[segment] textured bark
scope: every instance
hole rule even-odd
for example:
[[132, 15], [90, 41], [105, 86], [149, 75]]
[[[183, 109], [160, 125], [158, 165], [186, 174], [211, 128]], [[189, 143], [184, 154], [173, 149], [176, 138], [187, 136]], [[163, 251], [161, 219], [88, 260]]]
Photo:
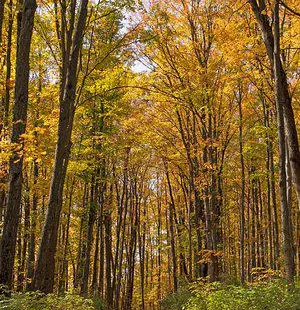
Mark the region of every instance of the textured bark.
[[30, 229], [30, 193], [28, 181], [28, 176], [26, 176], [26, 180], [25, 184], [26, 188], [26, 191], [24, 199], [24, 223], [23, 227], [22, 244], [22, 251], [21, 260], [19, 263], [19, 267], [17, 286], [17, 290], [19, 291], [23, 291], [26, 271], [26, 261], [28, 250], [29, 239]]
[[175, 204], [171, 185], [168, 171], [166, 168], [166, 174], [171, 202], [169, 204], [169, 222], [170, 238], [171, 250], [173, 269], [173, 281], [174, 291], [175, 293], [178, 289], [177, 267], [176, 247], [175, 240], [174, 217], [174, 214]]
[[241, 188], [240, 209], [240, 275], [241, 283], [245, 283], [245, 168], [243, 150], [243, 125], [242, 102], [242, 97], [241, 90], [239, 90], [238, 96], [237, 101], [238, 99], [239, 113], [239, 150], [240, 154], [241, 176]]
[[81, 288], [81, 295], [85, 297], [89, 296], [88, 295], [89, 273], [90, 273], [91, 253], [93, 241], [93, 235], [94, 225], [96, 218], [96, 210], [95, 195], [97, 196], [97, 194], [95, 194], [95, 190], [94, 178], [93, 178], [91, 186], [91, 193], [89, 205], [89, 214], [87, 232], [86, 249], [84, 257], [84, 263], [83, 276]]
[[85, 253], [86, 239], [86, 229], [85, 229], [87, 221], [87, 213], [85, 210], [87, 204], [87, 200], [88, 192], [87, 185], [85, 182], [83, 192], [82, 205], [83, 213], [81, 217], [80, 226], [80, 232], [78, 250], [77, 255], [77, 259], [76, 270], [74, 278], [74, 288], [76, 288], [81, 284], [83, 272], [83, 264], [84, 266], [83, 258]]
[[[278, 42], [280, 34], [278, 28], [278, 33], [272, 31], [272, 26], [270, 23], [267, 15], [263, 13], [266, 7], [265, 1], [259, 1], [259, 5], [256, 0], [250, 0], [249, 2], [261, 29], [262, 35], [271, 67], [272, 67], [272, 75], [274, 75], [275, 81], [275, 95], [282, 105], [285, 125], [285, 129], [289, 152], [289, 159], [293, 176], [293, 180], [297, 195], [298, 201], [298, 206], [300, 209], [300, 156], [299, 145], [296, 126], [293, 108], [292, 105], [292, 99], [289, 92], [289, 86], [287, 80], [286, 74], [280, 55], [280, 42], [277, 48], [274, 40]], [[275, 48], [279, 50], [275, 54]]]
[[83, 37], [87, 15], [87, 8], [88, 0], [82, 0], [77, 24], [72, 45], [72, 50], [70, 60], [68, 64], [68, 70], [64, 94], [60, 103], [60, 113], [58, 131], [58, 139], [56, 147], [54, 169], [52, 177], [49, 197], [48, 208], [40, 245], [36, 267], [33, 280], [33, 288], [46, 293], [52, 292], [54, 283], [55, 260], [55, 256], [57, 244], [58, 230], [59, 223], [62, 204], [62, 199], [64, 183], [69, 159], [71, 144], [71, 138], [75, 108], [75, 103], [77, 80], [77, 72], [79, 56], [82, 45]]
[[264, 125], [267, 129], [266, 134], [266, 151], [267, 155], [266, 170], [268, 171], [267, 176], [267, 208], [268, 220], [267, 224], [268, 242], [269, 249], [268, 252], [269, 260], [269, 264], [271, 269], [275, 269], [274, 254], [274, 247], [275, 249], [274, 242], [275, 240], [273, 232], [274, 228], [273, 221], [271, 201], [271, 186], [272, 182], [271, 177], [271, 158], [272, 146], [269, 131], [270, 126], [269, 113], [268, 107], [262, 91], [262, 101], [264, 112]]
[[[285, 167], [286, 163], [285, 128], [289, 128], [285, 124], [286, 119], [284, 112], [286, 102], [285, 85], [286, 78], [281, 66], [280, 53], [279, 14], [279, 1], [275, 1], [275, 6], [274, 15], [275, 19], [274, 24], [274, 63], [275, 83], [276, 101], [278, 124], [279, 148], [280, 170], [280, 192], [281, 212], [282, 220], [283, 242], [283, 248], [286, 271], [286, 276], [291, 283], [295, 274], [294, 252], [293, 245], [293, 237], [291, 217], [291, 205], [288, 204], [287, 187], [287, 172]], [[290, 152], [294, 151], [290, 144], [289, 150]], [[293, 166], [293, 162], [290, 159], [291, 167]]]
[[93, 268], [93, 272], [91, 288], [91, 295], [93, 296], [97, 296], [98, 289], [99, 285], [98, 281], [99, 269], [99, 253], [100, 235], [100, 220], [98, 215], [98, 220], [96, 226], [96, 232], [95, 247], [94, 251]]
[[137, 228], [139, 224], [138, 210], [139, 206], [138, 201], [136, 190], [136, 180], [134, 180], [131, 185], [130, 196], [130, 204], [129, 202], [130, 208], [129, 207], [130, 230], [129, 228], [130, 234], [128, 243], [127, 254], [127, 262], [126, 287], [125, 291], [123, 309], [131, 310], [132, 308], [133, 291], [134, 285], [135, 258], [137, 239]]
[[68, 285], [68, 263], [67, 254], [69, 247], [69, 234], [71, 218], [72, 203], [74, 188], [75, 179], [73, 179], [72, 182], [70, 190], [69, 198], [69, 202], [67, 218], [66, 230], [65, 234], [64, 247], [62, 261], [62, 265], [59, 283], [58, 286], [58, 292], [59, 294], [63, 294], [67, 289]]
[[[22, 18], [19, 36], [19, 43], [17, 55], [15, 91], [15, 99], [13, 113], [13, 125], [11, 137], [11, 142], [17, 145], [19, 150], [23, 148], [21, 135], [25, 133], [27, 118], [28, 96], [29, 69], [30, 47], [34, 21], [34, 17], [36, 9], [36, 0], [24, 0]], [[4, 223], [3, 234], [1, 241], [0, 252], [0, 283], [5, 284], [11, 287], [12, 281], [15, 252], [19, 218], [22, 186], [22, 177], [23, 157], [18, 155], [17, 149], [15, 150], [9, 162], [9, 176], [8, 193], [7, 210]]]
[[[121, 202], [120, 206], [121, 210], [124, 209], [124, 211], [123, 216], [121, 214], [120, 221], [120, 229], [121, 237], [119, 249], [119, 256], [117, 260], [117, 265], [114, 266], [119, 270], [117, 272], [115, 285], [116, 285], [115, 289], [115, 293], [114, 308], [117, 310], [119, 309], [121, 296], [121, 284], [122, 274], [123, 270], [122, 270], [124, 250], [125, 238], [126, 222], [128, 210], [128, 199], [129, 201], [128, 195], [129, 197], [128, 191], [129, 193], [128, 184], [128, 167], [130, 152], [130, 148], [127, 148], [126, 151], [126, 157], [125, 157], [123, 173], [124, 174], [123, 189], [123, 193]], [[122, 222], [122, 217], [123, 217], [123, 221]]]
[[274, 264], [275, 268], [278, 268], [278, 261], [280, 249], [279, 242], [279, 225], [278, 220], [277, 203], [276, 194], [275, 173], [274, 161], [273, 152], [273, 145], [274, 144], [270, 143], [270, 161], [271, 185], [272, 208], [273, 219], [273, 223], [274, 229], [273, 227], [274, 251]]
[[[146, 237], [146, 227], [145, 229], [146, 223], [145, 224], [146, 214], [146, 199], [143, 208], [143, 221], [141, 221], [139, 226], [138, 227], [138, 235], [139, 253], [140, 273], [140, 288], [141, 300], [141, 304], [140, 306], [142, 310], [145, 310], [145, 251], [146, 245], [145, 247]], [[141, 214], [139, 212], [139, 218], [141, 218]], [[158, 203], [161, 204], [160, 200]], [[138, 211], [141, 212], [141, 210]]]
[[38, 164], [36, 160], [34, 160], [34, 182], [33, 197], [32, 202], [31, 223], [30, 231], [29, 244], [28, 254], [27, 267], [27, 289], [31, 289], [31, 282], [33, 277], [34, 271], [35, 258], [36, 238], [37, 213], [38, 197], [37, 190], [35, 187], [37, 183], [38, 179], [39, 169]]
[[[26, 286], [28, 290], [30, 290], [34, 273], [35, 260], [36, 238], [37, 214], [37, 209], [39, 197], [38, 192], [37, 186], [39, 174], [39, 164], [36, 156], [33, 160], [33, 190], [31, 218], [30, 221], [31, 222], [30, 231], [29, 243], [28, 250], [27, 267]], [[42, 68], [40, 64], [39, 67], [38, 91], [38, 101], [37, 99], [38, 106], [41, 102], [42, 84]], [[35, 123], [36, 125], [39, 118], [39, 111], [37, 111], [35, 117]], [[37, 132], [35, 129], [34, 134], [37, 138]], [[36, 139], [35, 145], [38, 146], [38, 143]], [[39, 57], [42, 55], [39, 53]]]
[[[112, 226], [111, 213], [111, 209], [106, 209], [108, 210], [105, 210], [104, 218], [105, 236], [105, 243], [106, 265], [106, 301], [108, 309], [112, 309], [113, 305], [113, 298], [112, 283], [111, 278], [112, 264]], [[112, 187], [111, 185], [108, 203], [108, 206], [111, 206], [112, 202], [112, 197], [113, 193], [112, 191]]]

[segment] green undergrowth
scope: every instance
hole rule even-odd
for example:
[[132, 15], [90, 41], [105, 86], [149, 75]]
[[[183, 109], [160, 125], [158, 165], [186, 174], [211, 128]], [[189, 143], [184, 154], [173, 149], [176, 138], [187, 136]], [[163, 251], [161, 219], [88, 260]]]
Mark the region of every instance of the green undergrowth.
[[[300, 282], [298, 282], [292, 287], [282, 280], [274, 280], [267, 282], [261, 282], [250, 284], [244, 286], [228, 284], [224, 284], [217, 282], [210, 284], [199, 282], [183, 286], [174, 294], [167, 296], [161, 303], [162, 309], [181, 310], [300, 310]], [[38, 292], [31, 292], [27, 293], [20, 293], [4, 294], [0, 295], [0, 309], [13, 310], [105, 310], [104, 303], [100, 300], [86, 299], [78, 295], [68, 293], [62, 296], [58, 296], [54, 294], [45, 295]]]
[[162, 302], [162, 309], [166, 310], [170, 309], [175, 310], [300, 310], [300, 282], [296, 283], [294, 287], [289, 286], [284, 280], [272, 280], [274, 281], [255, 283], [243, 286], [239, 285], [228, 285], [217, 282], [211, 284], [199, 283], [195, 283], [187, 287], [179, 289], [178, 293], [167, 296]]
[[37, 292], [30, 292], [26, 293], [12, 293], [10, 297], [6, 297], [3, 295], [0, 296], [0, 309], [13, 310], [100, 310], [105, 309], [104, 304], [101, 300], [97, 299], [86, 299], [78, 295], [68, 293], [64, 295], [60, 296], [53, 294], [44, 295], [44, 294]]

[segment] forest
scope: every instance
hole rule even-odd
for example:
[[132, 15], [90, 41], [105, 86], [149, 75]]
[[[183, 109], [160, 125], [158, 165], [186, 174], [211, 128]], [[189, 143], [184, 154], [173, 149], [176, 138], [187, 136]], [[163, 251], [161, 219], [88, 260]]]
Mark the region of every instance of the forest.
[[300, 310], [300, 302], [300, 0], [0, 0], [0, 309], [17, 310], [226, 310]]

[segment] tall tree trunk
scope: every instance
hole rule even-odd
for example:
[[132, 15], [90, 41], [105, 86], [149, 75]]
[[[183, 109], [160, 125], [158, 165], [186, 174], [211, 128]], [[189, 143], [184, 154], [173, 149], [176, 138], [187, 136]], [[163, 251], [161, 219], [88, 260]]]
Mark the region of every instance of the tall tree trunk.
[[104, 217], [105, 237], [105, 243], [106, 265], [106, 271], [105, 269], [106, 277], [106, 301], [108, 308], [108, 309], [112, 309], [113, 305], [113, 298], [112, 283], [111, 279], [112, 263], [112, 232], [111, 228], [112, 224], [111, 217], [111, 210], [110, 208], [112, 204], [113, 194], [113, 187], [111, 184], [110, 189], [108, 204], [109, 208], [106, 209], [104, 213]]
[[31, 284], [34, 272], [35, 257], [36, 239], [36, 234], [37, 216], [37, 212], [38, 196], [36, 187], [38, 179], [38, 175], [39, 171], [37, 160], [35, 159], [33, 163], [34, 167], [34, 173], [33, 171], [34, 176], [33, 189], [32, 210], [31, 215], [31, 225], [30, 229], [29, 246], [28, 251], [27, 272], [27, 289], [31, 289]]
[[239, 113], [239, 150], [240, 154], [241, 176], [241, 187], [240, 210], [240, 276], [242, 285], [245, 281], [245, 167], [243, 151], [243, 125], [242, 102], [242, 98], [241, 89], [239, 89], [238, 96], [237, 101], [238, 99]]
[[89, 275], [90, 273], [90, 266], [91, 260], [90, 262], [93, 240], [93, 236], [94, 224], [96, 219], [97, 209], [96, 211], [97, 206], [95, 197], [97, 197], [97, 191], [95, 187], [94, 176], [92, 179], [91, 189], [91, 193], [89, 205], [89, 214], [87, 232], [86, 249], [84, 257], [84, 263], [83, 276], [81, 288], [81, 295], [87, 298], [88, 294]]
[[[21, 277], [22, 269], [22, 230], [21, 219], [23, 210], [22, 206], [21, 206], [19, 222], [18, 228], [17, 245], [17, 256], [16, 254], [17, 262], [17, 269], [15, 273], [16, 275], [17, 276], [12, 278], [16, 278], [17, 286], [17, 291], [20, 291], [20, 283], [22, 280], [22, 275]], [[13, 289], [14, 285], [14, 283], [12, 286]]]
[[[121, 295], [121, 283], [123, 268], [123, 263], [124, 247], [125, 241], [126, 221], [128, 213], [128, 199], [129, 201], [128, 195], [129, 197], [128, 192], [129, 192], [127, 182], [128, 184], [128, 165], [130, 153], [130, 148], [126, 148], [126, 157], [124, 163], [124, 180], [123, 185], [124, 199], [123, 197], [124, 205], [122, 201], [121, 207], [124, 208], [123, 224], [121, 227], [121, 238], [119, 254], [118, 264], [119, 265], [114, 268], [118, 268], [116, 280], [115, 298], [114, 305], [115, 309], [118, 310], [120, 305]], [[121, 223], [122, 225], [122, 220]]]
[[141, 304], [140, 306], [142, 310], [145, 310], [145, 251], [146, 231], [146, 227], [145, 229], [146, 223], [146, 199], [143, 208], [143, 216], [139, 215], [140, 220], [142, 217], [142, 221], [138, 227], [138, 234], [139, 252], [140, 272], [140, 285], [141, 293], [140, 291], [141, 297]]
[[267, 160], [266, 164], [267, 176], [267, 208], [268, 220], [267, 224], [268, 238], [268, 242], [269, 264], [271, 269], [275, 269], [274, 250], [274, 242], [275, 240], [273, 232], [274, 229], [272, 213], [271, 198], [272, 173], [271, 172], [271, 157], [272, 147], [271, 140], [269, 132], [270, 125], [269, 120], [269, 112], [268, 107], [262, 90], [262, 101], [264, 112], [264, 125], [267, 129], [266, 134], [266, 142]]
[[162, 266], [161, 265], [162, 261], [161, 254], [161, 229], [162, 231], [161, 225], [162, 227], [161, 218], [162, 217], [161, 210], [161, 202], [162, 201], [158, 200], [157, 209], [158, 209], [157, 222], [157, 270], [158, 268], [157, 275], [158, 278], [157, 283], [158, 281], [157, 288], [157, 298], [158, 302], [160, 301], [161, 297], [161, 270]]
[[128, 244], [127, 273], [127, 277], [125, 294], [124, 299], [124, 309], [132, 310], [132, 304], [134, 284], [135, 257], [136, 250], [137, 232], [137, 228], [139, 224], [138, 210], [139, 206], [136, 190], [136, 180], [132, 180], [130, 195], [130, 225], [129, 229], [130, 233], [130, 238]]
[[24, 200], [24, 211], [23, 242], [22, 253], [21, 257], [20, 268], [18, 273], [18, 277], [17, 290], [19, 291], [23, 291], [24, 285], [25, 275], [26, 268], [25, 270], [26, 264], [27, 252], [28, 248], [30, 231], [30, 194], [29, 183], [27, 173], [26, 175], [26, 180], [25, 184], [26, 190]]
[[75, 103], [77, 79], [77, 72], [79, 56], [82, 45], [83, 38], [87, 15], [87, 10], [88, 0], [81, 0], [80, 11], [72, 45], [72, 50], [70, 60], [68, 64], [68, 70], [66, 84], [62, 101], [60, 103], [60, 113], [58, 131], [58, 139], [56, 147], [54, 169], [52, 177], [48, 205], [48, 209], [44, 226], [33, 281], [33, 288], [46, 293], [52, 292], [54, 283], [55, 257], [57, 242], [57, 238], [59, 222], [62, 204], [62, 199], [64, 183], [69, 159], [71, 144], [71, 138], [75, 108]]
[[279, 242], [279, 225], [278, 221], [277, 204], [276, 194], [275, 173], [274, 161], [273, 150], [273, 145], [270, 141], [270, 170], [271, 176], [270, 174], [271, 180], [271, 189], [272, 205], [273, 223], [274, 229], [273, 227], [274, 245], [274, 264], [275, 268], [278, 268], [279, 261], [278, 263], [280, 249]]
[[94, 252], [93, 267], [93, 271], [91, 289], [91, 295], [93, 296], [97, 296], [98, 291], [98, 287], [99, 271], [99, 244], [101, 247], [100, 242], [100, 218], [98, 215], [98, 219], [96, 223], [96, 232], [95, 247]]
[[80, 223], [80, 232], [78, 249], [77, 254], [77, 259], [76, 272], [74, 278], [74, 288], [76, 288], [81, 284], [83, 271], [83, 259], [85, 251], [86, 241], [86, 228], [85, 230], [87, 219], [87, 214], [86, 210], [88, 197], [88, 192], [87, 183], [85, 183], [84, 186], [82, 205], [83, 210]]
[[[26, 286], [29, 291], [31, 289], [32, 281], [34, 273], [35, 258], [36, 240], [37, 213], [38, 199], [38, 191], [37, 186], [39, 174], [39, 164], [36, 155], [33, 160], [33, 186], [32, 209], [30, 223], [31, 221], [28, 251], [27, 269]], [[39, 105], [41, 101], [42, 85], [42, 68], [39, 64], [39, 69], [38, 92], [38, 98], [37, 102]], [[35, 145], [37, 148], [38, 144], [37, 135], [38, 135], [37, 130], [35, 130], [34, 133], [36, 140]], [[36, 112], [35, 119], [35, 127], [39, 118], [39, 111]], [[39, 57], [41, 57], [41, 53], [39, 51]]]
[[178, 289], [177, 268], [177, 261], [176, 252], [175, 239], [174, 218], [174, 213], [175, 205], [169, 174], [169, 173], [166, 167], [166, 174], [169, 191], [171, 201], [169, 204], [169, 222], [171, 250], [172, 259], [173, 267], [173, 281], [174, 291], [175, 293]]
[[[269, 21], [269, 17], [264, 13], [266, 9], [266, 5], [264, 0], [259, 1], [259, 5], [256, 0], [249, 0], [250, 4], [261, 29], [262, 35], [270, 63], [272, 67], [275, 80], [275, 95], [282, 106], [284, 119], [285, 119], [285, 128], [289, 151], [289, 157], [293, 178], [298, 200], [298, 206], [300, 209], [300, 155], [298, 138], [294, 114], [292, 106], [292, 101], [289, 90], [286, 73], [280, 56], [280, 43], [279, 36], [280, 38], [279, 21], [279, 6], [278, 9], [278, 30], [275, 29], [277, 27], [274, 21], [274, 33], [272, 31], [272, 26]], [[278, 4], [280, 3], [275, 2], [275, 9]]]
[[17, 236], [20, 209], [22, 185], [22, 177], [23, 157], [17, 153], [24, 148], [21, 136], [25, 133], [27, 118], [28, 96], [29, 71], [30, 49], [34, 21], [34, 17], [37, 5], [35, 0], [24, 0], [23, 11], [19, 39], [19, 44], [17, 52], [16, 76], [15, 87], [15, 99], [13, 113], [13, 125], [11, 138], [11, 142], [16, 145], [15, 149], [9, 163], [9, 175], [8, 194], [7, 209], [4, 223], [3, 234], [0, 247], [0, 283], [4, 284], [11, 288], [12, 282], [16, 242]]
[[68, 263], [67, 254], [69, 242], [69, 234], [71, 217], [72, 203], [75, 179], [73, 178], [71, 185], [69, 197], [69, 202], [67, 218], [66, 230], [65, 234], [64, 247], [62, 258], [62, 266], [61, 270], [62, 270], [60, 277], [58, 288], [58, 293], [62, 295], [65, 291], [67, 287], [68, 279], [67, 277], [68, 275], [67, 271], [68, 267]]
[[[280, 45], [279, 22], [279, 0], [275, 0], [274, 19], [274, 66], [275, 82], [276, 100], [278, 124], [279, 148], [280, 172], [280, 193], [281, 211], [282, 221], [283, 243], [283, 248], [287, 279], [292, 282], [295, 274], [294, 252], [293, 245], [293, 238], [291, 218], [291, 205], [288, 205], [287, 188], [287, 178], [285, 166], [286, 162], [285, 137], [285, 128], [289, 128], [286, 126], [287, 117], [284, 118], [284, 113], [286, 101], [285, 86], [284, 79], [286, 82], [286, 76], [282, 70], [282, 66], [280, 58]], [[290, 152], [294, 151], [290, 144], [289, 150]], [[295, 162], [291, 161], [292, 168]], [[296, 144], [296, 141], [292, 142]]]
[[101, 194], [99, 200], [100, 209], [99, 212], [99, 240], [100, 244], [99, 251], [99, 278], [98, 283], [99, 281], [98, 292], [98, 296], [103, 297], [104, 289], [104, 245], [103, 220], [103, 213], [104, 195], [103, 190], [101, 190]]

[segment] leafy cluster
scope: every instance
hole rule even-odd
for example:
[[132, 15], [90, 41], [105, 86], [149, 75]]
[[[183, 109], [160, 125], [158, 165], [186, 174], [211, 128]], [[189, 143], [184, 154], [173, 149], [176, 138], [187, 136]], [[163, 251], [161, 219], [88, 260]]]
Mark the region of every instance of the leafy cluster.
[[10, 310], [78, 310], [76, 309], [85, 310], [99, 310], [104, 309], [104, 304], [101, 300], [96, 300], [86, 299], [78, 295], [72, 294], [69, 293], [61, 296], [58, 296], [54, 294], [50, 294], [46, 295], [38, 292], [29, 292], [24, 294], [22, 293], [16, 293], [9, 297], [0, 296], [0, 308]]
[[210, 284], [197, 283], [195, 286], [189, 289], [181, 289], [175, 294], [167, 296], [163, 301], [162, 304], [163, 309], [204, 310], [262, 310], [296, 310], [300, 308], [300, 282], [296, 283], [294, 287], [290, 287], [284, 280], [275, 280], [270, 282], [255, 283], [248, 286], [232, 285], [227, 285], [217, 282]]

